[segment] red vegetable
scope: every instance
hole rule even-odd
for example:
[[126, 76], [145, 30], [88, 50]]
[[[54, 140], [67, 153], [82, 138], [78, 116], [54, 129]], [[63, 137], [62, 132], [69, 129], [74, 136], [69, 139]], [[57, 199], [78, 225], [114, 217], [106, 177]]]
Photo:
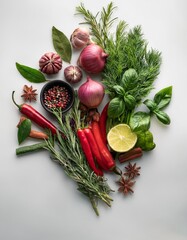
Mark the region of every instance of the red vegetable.
[[108, 102], [103, 109], [100, 116], [99, 121], [99, 125], [102, 137], [105, 144], [107, 144], [107, 139], [106, 126], [107, 118], [107, 114], [109, 103], [110, 102]]
[[91, 150], [89, 143], [83, 130], [82, 129], [78, 129], [77, 131], [77, 135], [81, 145], [83, 151], [90, 167], [95, 173], [95, 174], [99, 176], [103, 176], [103, 173], [101, 169], [97, 168], [97, 166], [95, 164], [93, 156]]
[[103, 160], [101, 156], [100, 152], [95, 139], [91, 129], [90, 128], [87, 128], [83, 129], [83, 130], [88, 140], [90, 147], [91, 150], [93, 155], [96, 160], [98, 164], [103, 170], [107, 170], [107, 169], [104, 163], [103, 164]]
[[19, 105], [15, 102], [14, 97], [14, 90], [12, 93], [12, 99], [14, 103], [19, 109], [21, 113], [25, 115], [31, 120], [40, 126], [45, 129], [49, 129], [52, 133], [52, 134], [56, 134], [57, 132], [57, 128], [48, 120], [43, 116], [36, 110], [30, 105], [24, 103], [24, 104]]
[[91, 125], [93, 134], [94, 136], [98, 147], [102, 158], [103, 160], [103, 162], [107, 170], [113, 170], [116, 166], [115, 162], [112, 156], [112, 155], [108, 149], [102, 138], [99, 125], [98, 122], [94, 121], [92, 121]]

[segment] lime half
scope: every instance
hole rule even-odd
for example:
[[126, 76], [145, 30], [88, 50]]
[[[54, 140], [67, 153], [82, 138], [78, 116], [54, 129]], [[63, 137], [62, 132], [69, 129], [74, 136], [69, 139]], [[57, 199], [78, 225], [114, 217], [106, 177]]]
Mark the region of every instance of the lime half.
[[133, 148], [135, 145], [137, 141], [137, 137], [136, 133], [132, 132], [131, 128], [126, 124], [119, 124], [110, 129], [109, 133], [107, 134], [107, 138], [109, 146], [115, 151], [118, 152], [126, 152]]

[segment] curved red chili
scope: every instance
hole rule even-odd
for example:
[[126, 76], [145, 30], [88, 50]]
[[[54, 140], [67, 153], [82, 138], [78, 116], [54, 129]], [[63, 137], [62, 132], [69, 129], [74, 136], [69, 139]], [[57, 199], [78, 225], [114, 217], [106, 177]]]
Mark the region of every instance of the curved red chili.
[[91, 125], [93, 134], [95, 138], [97, 145], [101, 154], [101, 156], [103, 160], [104, 165], [105, 165], [108, 170], [112, 170], [116, 165], [111, 153], [110, 152], [104, 142], [101, 135], [100, 128], [98, 122], [94, 121], [92, 121]]
[[109, 102], [108, 102], [103, 109], [100, 115], [99, 121], [99, 125], [101, 133], [101, 135], [105, 144], [107, 144], [107, 134], [106, 130], [107, 114], [108, 110]]
[[95, 173], [95, 174], [99, 176], [103, 176], [103, 174], [102, 170], [96, 167], [93, 156], [91, 150], [89, 143], [83, 130], [82, 129], [78, 129], [77, 131], [77, 135], [81, 145], [83, 151], [90, 167]]
[[40, 126], [45, 129], [49, 129], [52, 133], [52, 134], [56, 134], [57, 132], [57, 128], [48, 120], [35, 109], [30, 105], [24, 103], [24, 104], [19, 105], [15, 102], [14, 97], [14, 90], [12, 93], [12, 99], [14, 103], [19, 109], [21, 113], [25, 115], [31, 120]]
[[87, 128], [83, 129], [83, 130], [88, 140], [90, 147], [91, 150], [93, 155], [97, 162], [100, 167], [104, 170], [108, 170], [107, 168], [103, 162], [103, 160], [101, 156], [100, 152], [95, 139], [91, 129], [90, 128]]

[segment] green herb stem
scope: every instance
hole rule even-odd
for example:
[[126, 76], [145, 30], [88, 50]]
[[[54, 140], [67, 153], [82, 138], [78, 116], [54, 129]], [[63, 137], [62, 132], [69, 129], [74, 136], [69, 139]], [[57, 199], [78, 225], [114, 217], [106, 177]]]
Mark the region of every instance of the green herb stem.
[[44, 148], [48, 145], [47, 144], [46, 142], [40, 142], [42, 143], [38, 143], [26, 146], [20, 147], [16, 149], [16, 155], [20, 155], [28, 153], [37, 151], [42, 149], [46, 149]]

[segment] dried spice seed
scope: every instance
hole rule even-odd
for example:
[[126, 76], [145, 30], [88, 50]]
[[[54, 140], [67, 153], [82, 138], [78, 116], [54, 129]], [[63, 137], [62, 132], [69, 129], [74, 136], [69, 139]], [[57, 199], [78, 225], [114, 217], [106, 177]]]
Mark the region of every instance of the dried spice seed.
[[58, 109], [56, 108], [66, 109], [70, 101], [70, 95], [68, 91], [65, 87], [62, 87], [57, 85], [49, 89], [45, 92], [44, 93], [44, 104], [50, 109]]
[[29, 101], [31, 102], [32, 100], [36, 101], [36, 97], [37, 95], [36, 91], [38, 90], [32, 88], [34, 87], [30, 86], [30, 87], [26, 85], [24, 85], [23, 90], [24, 94], [23, 94], [20, 96], [24, 98], [24, 101]]
[[117, 182], [120, 186], [118, 190], [119, 192], [123, 192], [126, 196], [128, 193], [134, 193], [133, 189], [132, 188], [135, 183], [135, 181], [133, 181], [129, 178], [127, 178], [121, 177]]
[[137, 167], [136, 164], [136, 163], [132, 165], [133, 164], [129, 163], [128, 166], [125, 167], [126, 173], [125, 171], [124, 175], [132, 179], [135, 178], [135, 177], [140, 175], [139, 170], [140, 172], [141, 167]]

